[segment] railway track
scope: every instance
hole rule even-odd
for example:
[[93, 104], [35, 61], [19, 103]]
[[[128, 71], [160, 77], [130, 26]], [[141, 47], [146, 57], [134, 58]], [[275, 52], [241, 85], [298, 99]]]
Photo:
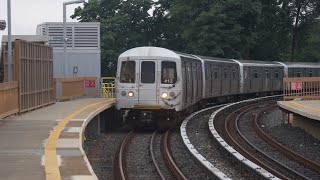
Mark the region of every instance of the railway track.
[[161, 152], [165, 163], [169, 170], [172, 174], [175, 179], [184, 180], [186, 180], [187, 179], [175, 162], [171, 154], [169, 140], [170, 142], [169, 138], [170, 130], [168, 130], [162, 135], [161, 142]]
[[[170, 147], [170, 129], [164, 133], [161, 133], [160, 149], [162, 157], [159, 157], [159, 153], [154, 153], [157, 145], [156, 137], [157, 131], [154, 132], [151, 137], [149, 142], [150, 158], [148, 153], [144, 153], [146, 157], [145, 159], [151, 158], [153, 163], [153, 167], [148, 167], [152, 169], [154, 167], [156, 170], [157, 174], [152, 174], [148, 175], [149, 178], [152, 177], [152, 179], [178, 179], [180, 180], [187, 179], [176, 164], [171, 154]], [[137, 138], [144, 136], [134, 131], [129, 132], [120, 145], [114, 159], [114, 178], [119, 180], [132, 179], [137, 179], [134, 177], [139, 177], [137, 172], [131, 174], [128, 172], [130, 167], [127, 167], [129, 159], [135, 159], [129, 156], [128, 150], [130, 145], [136, 137]], [[150, 170], [151, 173], [156, 171]], [[162, 158], [162, 160], [158, 159]], [[166, 169], [163, 168], [168, 168]]]
[[128, 179], [128, 175], [126, 165], [126, 158], [127, 153], [126, 152], [129, 145], [131, 141], [134, 137], [136, 135], [134, 130], [128, 133], [128, 134], [124, 139], [121, 144], [115, 156], [114, 163], [114, 169], [113, 173], [114, 175], [114, 179], [121, 180], [123, 180]]
[[320, 173], [320, 164], [317, 163], [301, 155], [290, 149], [278, 142], [270, 135], [264, 132], [262, 128], [262, 117], [264, 113], [276, 108], [278, 107], [275, 105], [271, 105], [261, 110], [255, 117], [254, 124], [253, 122], [253, 127], [257, 134], [266, 142], [272, 146], [284, 155], [285, 155], [303, 165], [319, 173]]
[[[273, 174], [282, 179], [310, 179], [319, 178], [319, 174], [315, 172], [300, 165], [293, 160], [285, 157], [285, 156], [268, 145], [257, 136], [251, 125], [254, 121], [255, 114], [257, 114], [269, 105], [273, 101], [261, 103], [261, 102], [246, 105], [241, 107], [237, 109], [229, 110], [226, 120], [220, 119], [219, 126], [224, 129], [223, 136], [225, 140], [239, 152], [244, 156], [268, 171]], [[244, 127], [239, 127], [240, 124], [248, 124]], [[240, 122], [241, 120], [246, 121], [252, 121], [245, 123]], [[260, 143], [259, 147], [256, 145]], [[220, 127], [215, 127], [217, 129]], [[263, 145], [263, 148], [260, 147]]]

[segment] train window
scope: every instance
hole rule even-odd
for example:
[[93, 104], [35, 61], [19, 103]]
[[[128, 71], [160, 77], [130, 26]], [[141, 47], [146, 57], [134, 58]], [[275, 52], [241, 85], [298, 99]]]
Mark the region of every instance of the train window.
[[313, 76], [313, 72], [311, 71], [310, 70], [308, 74], [310, 78], [311, 77]]
[[232, 76], [235, 80], [236, 77], [236, 74], [235, 69], [232, 69]]
[[277, 69], [275, 72], [275, 78], [279, 78], [279, 73]]
[[297, 76], [295, 77], [301, 77], [301, 72], [297, 72]]
[[135, 61], [123, 61], [121, 65], [120, 82], [123, 83], [135, 83]]
[[151, 84], [155, 83], [155, 62], [151, 61], [143, 61], [141, 64], [141, 83]]
[[[176, 63], [174, 62], [162, 61], [161, 66], [161, 83], [164, 84], [175, 84], [177, 80], [177, 78]], [[190, 74], [190, 67], [186, 66], [188, 75]], [[188, 78], [190, 78], [189, 75]]]
[[224, 78], [228, 78], [228, 75], [227, 70], [228, 69], [224, 68]]
[[266, 78], [269, 78], [269, 70], [265, 70]]
[[218, 69], [216, 68], [214, 68], [214, 78], [217, 79], [218, 77]]
[[187, 66], [187, 72], [188, 82], [191, 82], [191, 67], [189, 66]]
[[258, 78], [258, 71], [256, 70], [254, 70], [254, 78]]
[[248, 77], [248, 72], [245, 68], [244, 73], [244, 79], [247, 79]]

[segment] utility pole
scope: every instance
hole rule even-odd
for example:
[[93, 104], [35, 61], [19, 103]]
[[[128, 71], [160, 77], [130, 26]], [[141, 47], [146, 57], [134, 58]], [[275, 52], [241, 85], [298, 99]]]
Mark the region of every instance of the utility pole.
[[8, 82], [9, 82], [13, 80], [12, 75], [13, 75], [12, 72], [12, 48], [11, 31], [11, 0], [7, 0], [7, 13], [8, 29], [8, 56], [7, 54], [8, 60]]

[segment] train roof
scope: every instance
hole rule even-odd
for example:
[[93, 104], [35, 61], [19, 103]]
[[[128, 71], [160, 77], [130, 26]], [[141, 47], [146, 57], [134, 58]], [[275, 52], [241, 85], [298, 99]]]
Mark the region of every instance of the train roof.
[[250, 60], [234, 60], [240, 63], [244, 66], [269, 66], [282, 67], [282, 65], [276, 62], [268, 61], [251, 60]]
[[159, 57], [176, 58], [180, 59], [179, 55], [175, 52], [171, 50], [159, 47], [155, 47], [148, 46], [144, 47], [138, 47], [131, 49], [128, 50], [122, 53], [119, 57], [119, 58], [134, 57], [144, 57], [148, 56]]
[[276, 62], [280, 64], [281, 64], [290, 68], [295, 68], [299, 67], [306, 68], [320, 68], [320, 63], [318, 62]]
[[230, 59], [222, 58], [214, 57], [210, 57], [206, 56], [196, 55], [198, 57], [204, 60], [205, 61], [213, 61], [217, 62], [232, 63], [236, 63], [236, 62]]

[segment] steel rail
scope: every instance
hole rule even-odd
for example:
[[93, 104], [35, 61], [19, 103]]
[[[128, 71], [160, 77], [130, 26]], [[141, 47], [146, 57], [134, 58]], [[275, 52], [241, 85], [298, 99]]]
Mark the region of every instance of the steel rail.
[[317, 163], [308, 159], [293, 151], [276, 141], [266, 133], [264, 132], [260, 126], [261, 122], [261, 117], [263, 113], [271, 109], [276, 107], [276, 105], [272, 105], [264, 109], [257, 114], [255, 118], [254, 125], [254, 129], [259, 136], [266, 142], [278, 150], [284, 155], [306, 166], [307, 167], [320, 173], [320, 164]]
[[153, 148], [154, 144], [153, 144], [157, 131], [155, 131], [152, 136], [151, 138], [150, 145], [150, 152], [153, 163], [156, 169], [158, 174], [162, 180], [166, 180], [165, 179], [159, 167], [157, 162], [156, 161], [154, 153], [154, 149]]
[[[246, 138], [240, 133], [238, 125], [238, 121], [243, 114], [252, 109], [256, 108], [256, 103], [251, 105], [240, 108], [230, 114], [225, 122], [225, 130], [227, 133], [228, 137], [233, 145], [239, 148], [240, 153], [256, 162], [262, 166], [265, 169], [278, 177], [282, 179], [291, 179], [295, 177], [300, 177], [298, 178], [306, 179], [306, 177], [295, 171], [283, 165], [263, 152], [257, 148], [252, 144], [246, 140]], [[231, 129], [234, 124], [237, 133], [233, 134], [237, 134], [241, 137], [237, 137], [246, 142], [248, 147], [249, 146], [251, 147], [247, 149], [254, 149], [256, 154], [258, 153], [262, 159], [266, 160], [271, 161], [272, 165], [269, 164], [256, 157], [246, 149], [238, 142], [237, 141], [236, 137], [233, 136], [230, 129]], [[283, 169], [287, 172], [290, 172], [291, 177], [289, 177], [280, 172], [274, 168], [275, 164], [282, 169]], [[231, 123], [232, 120], [235, 120], [234, 123]], [[238, 115], [235, 113], [239, 113]]]
[[171, 155], [170, 149], [168, 143], [168, 139], [170, 131], [171, 130], [167, 130], [162, 136], [161, 141], [161, 152], [164, 158], [164, 160], [169, 170], [173, 175], [176, 179], [181, 180], [185, 180], [187, 179], [176, 164], [174, 160]]
[[118, 158], [115, 158], [115, 159], [118, 163], [118, 167], [115, 167], [115, 171], [114, 173], [115, 179], [119, 179], [123, 180], [127, 179], [127, 174], [125, 166], [126, 156], [125, 152], [128, 146], [135, 135], [135, 131], [133, 130], [129, 132], [122, 142], [119, 149], [118, 154]]

